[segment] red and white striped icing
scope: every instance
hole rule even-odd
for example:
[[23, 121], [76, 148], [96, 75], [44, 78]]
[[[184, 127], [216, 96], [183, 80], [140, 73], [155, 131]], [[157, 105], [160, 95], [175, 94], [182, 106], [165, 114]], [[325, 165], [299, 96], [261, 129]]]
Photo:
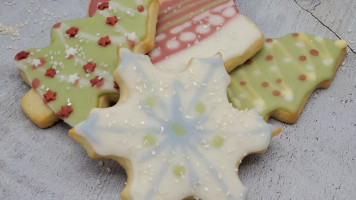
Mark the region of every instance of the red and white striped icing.
[[[205, 57], [214, 55], [218, 52], [222, 53], [225, 62], [233, 58], [241, 55], [251, 47], [256, 41], [263, 36], [256, 26], [241, 15], [235, 5], [233, 0], [220, 1], [220, 4], [210, 0], [202, 0], [194, 1], [177, 0], [165, 2], [161, 5], [161, 9], [157, 26], [157, 31], [155, 48], [149, 53], [152, 63], [161, 68], [182, 70], [191, 57]], [[189, 14], [191, 16], [186, 20], [180, 20]], [[171, 25], [172, 21], [177, 24]]]

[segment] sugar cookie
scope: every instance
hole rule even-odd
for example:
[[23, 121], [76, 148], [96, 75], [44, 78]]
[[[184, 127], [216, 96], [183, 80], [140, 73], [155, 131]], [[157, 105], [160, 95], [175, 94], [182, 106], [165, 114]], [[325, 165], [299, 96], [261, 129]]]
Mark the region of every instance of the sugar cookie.
[[[118, 99], [118, 87], [111, 76], [118, 63], [116, 53], [118, 46], [126, 47], [137, 53], [146, 53], [153, 48], [159, 4], [157, 0], [128, 1], [122, 0], [112, 0], [107, 2], [99, 2], [97, 6], [99, 10], [93, 17], [58, 23], [53, 26], [51, 37], [52, 41], [49, 47], [24, 51], [19, 52], [15, 57], [15, 62], [23, 78], [37, 93], [32, 92], [21, 100], [23, 109], [30, 119], [43, 128], [51, 126], [59, 117], [72, 126], [86, 119], [90, 110], [94, 107], [106, 107], [110, 102]], [[36, 93], [40, 96], [34, 99], [44, 99], [40, 101], [30, 101]], [[43, 113], [50, 113], [47, 117], [39, 117]], [[48, 110], [52, 110], [52, 114]]]
[[232, 81], [228, 89], [228, 93], [229, 99], [237, 109], [255, 109], [267, 120], [271, 117], [287, 123], [294, 123], [298, 118], [312, 92], [316, 89], [321, 88], [328, 88], [345, 56], [347, 44], [345, 40], [332, 40], [319, 36], [311, 35], [303, 33], [293, 33], [278, 39], [266, 39], [265, 46], [256, 56], [249, 60], [242, 66], [230, 73]]
[[209, 58], [192, 59], [186, 69], [178, 73], [165, 72], [153, 66], [148, 57], [140, 54], [134, 54], [125, 49], [120, 49], [121, 63], [114, 75], [121, 86], [121, 96], [118, 104], [112, 107], [103, 109], [97, 108], [93, 109], [88, 119], [71, 129], [69, 134], [75, 140], [81, 143], [91, 157], [104, 157], [116, 160], [125, 168], [128, 175], [128, 182], [121, 196], [123, 200], [151, 200], [164, 199], [179, 200], [189, 197], [196, 197], [206, 200], [243, 199], [246, 189], [239, 180], [237, 174], [238, 165], [243, 157], [248, 154], [266, 150], [273, 135], [280, 131], [268, 124], [254, 111], [240, 111], [232, 107], [226, 96], [226, 89], [230, 81], [220, 56]]
[[192, 57], [208, 57], [220, 52], [222, 55], [226, 69], [229, 72], [252, 56], [263, 47], [263, 35], [259, 29], [247, 18], [239, 13], [233, 0], [173, 0], [169, 1], [164, 1], [161, 5], [158, 20], [155, 48], [149, 54], [153, 64], [163, 69], [173, 69], [179, 71], [183, 69]]

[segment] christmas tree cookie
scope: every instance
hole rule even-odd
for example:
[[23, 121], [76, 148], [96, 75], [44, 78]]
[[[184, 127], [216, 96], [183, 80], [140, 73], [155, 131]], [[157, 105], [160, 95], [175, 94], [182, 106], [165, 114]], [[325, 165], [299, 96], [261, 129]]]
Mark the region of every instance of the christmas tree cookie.
[[162, 1], [158, 18], [156, 41], [155, 47], [149, 54], [153, 64], [159, 68], [179, 71], [184, 68], [192, 57], [208, 57], [220, 52], [224, 61], [225, 68], [229, 72], [252, 56], [263, 47], [263, 35], [256, 25], [247, 18], [239, 13], [234, 0], [169, 0], [167, 1]]
[[314, 90], [320, 88], [328, 88], [344, 58], [346, 51], [347, 43], [343, 40], [332, 40], [318, 36], [301, 33], [293, 33], [278, 39], [266, 39], [264, 48], [255, 56], [237, 69], [230, 73], [232, 81], [228, 89], [228, 97], [235, 107], [239, 109], [255, 109], [267, 120], [271, 117], [287, 123], [293, 123], [297, 120], [309, 97]]
[[91, 157], [100, 157], [111, 158], [119, 162], [126, 170], [128, 177], [126, 186], [121, 196], [123, 200], [155, 200], [160, 199], [181, 200], [187, 198], [209, 200], [235, 200], [244, 199], [246, 189], [239, 180], [237, 174], [238, 164], [247, 154], [264, 151], [268, 147], [271, 137], [280, 131], [267, 123], [253, 110], [238, 111], [229, 103], [226, 94], [226, 89], [230, 81], [220, 56], [209, 58], [192, 59], [184, 70], [177, 73], [165, 72], [153, 66], [148, 57], [121, 49], [120, 56], [122, 60], [115, 74], [117, 80], [121, 86], [121, 96], [117, 105], [104, 109], [94, 108], [87, 120], [77, 125], [69, 133], [72, 138], [82, 144]]
[[127, 0], [112, 0], [103, 2], [98, 2], [96, 6], [98, 10], [95, 15], [89, 18], [79, 19], [55, 24], [52, 29], [51, 36], [51, 43], [49, 47], [28, 50], [19, 52], [15, 57], [15, 62], [25, 82], [32, 87], [31, 91], [25, 95], [21, 102], [22, 107], [27, 116], [40, 127], [44, 128], [50, 126], [59, 118], [63, 119], [69, 125], [73, 126], [87, 118], [90, 110], [95, 107], [107, 107], [110, 102], [119, 100], [118, 86], [111, 75], [116, 68], [118, 61], [116, 53], [118, 47], [125, 47], [139, 53], [146, 53], [153, 48], [159, 4], [157, 0], [125, 1]]

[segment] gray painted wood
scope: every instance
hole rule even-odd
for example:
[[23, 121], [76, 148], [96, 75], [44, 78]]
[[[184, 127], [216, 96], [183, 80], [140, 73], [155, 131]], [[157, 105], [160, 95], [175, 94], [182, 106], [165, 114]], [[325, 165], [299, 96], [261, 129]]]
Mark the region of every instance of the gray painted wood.
[[[328, 90], [318, 90], [311, 97], [297, 123], [293, 125], [287, 125], [271, 120], [271, 123], [282, 128], [283, 132], [272, 140], [267, 154], [247, 156], [239, 169], [240, 179], [249, 187], [248, 198], [254, 199], [356, 199], [356, 57], [355, 53], [356, 45], [356, 0], [245, 0], [237, 2], [240, 12], [252, 19], [261, 29], [267, 37], [279, 37], [290, 32], [304, 32], [322, 35], [333, 39], [342, 38], [347, 40], [350, 46], [344, 65], [340, 68], [334, 81]], [[35, 47], [42, 47], [48, 45], [50, 27], [57, 22], [85, 16], [88, 0], [34, 0], [30, 1], [12, 0], [0, 0], [0, 23], [8, 27], [28, 21], [20, 30], [21, 37], [13, 40], [13, 36], [0, 34], [0, 59], [1, 63], [0, 96], [0, 199], [119, 199], [119, 193], [125, 182], [125, 173], [119, 165], [109, 160], [95, 160], [88, 158], [84, 150], [67, 136], [68, 126], [63, 123], [59, 123], [48, 129], [43, 130], [38, 128], [23, 114], [19, 104], [21, 98], [29, 89], [23, 82], [13, 64], [13, 57], [19, 50]], [[16, 2], [11, 7], [11, 2]]]

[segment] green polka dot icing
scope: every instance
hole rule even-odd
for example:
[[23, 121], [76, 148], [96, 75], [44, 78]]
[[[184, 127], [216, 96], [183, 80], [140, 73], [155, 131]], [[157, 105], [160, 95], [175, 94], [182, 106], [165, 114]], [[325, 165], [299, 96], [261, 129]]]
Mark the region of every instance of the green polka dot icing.
[[157, 139], [155, 135], [155, 134], [150, 133], [148, 134], [144, 137], [144, 144], [150, 146], [155, 145], [157, 143]]
[[[93, 109], [88, 119], [74, 127], [70, 135], [85, 138], [86, 146], [90, 146], [98, 155], [119, 157], [129, 161], [131, 165], [129, 176], [130, 183], [128, 199], [141, 200], [173, 199], [178, 200], [193, 196], [200, 199], [229, 200], [238, 200], [245, 199], [246, 188], [241, 183], [236, 173], [236, 165], [247, 154], [251, 152], [258, 152], [268, 147], [274, 127], [268, 124], [254, 110], [237, 110], [229, 103], [226, 93], [226, 89], [230, 81], [222, 59], [218, 56], [207, 58], [192, 59], [189, 65], [183, 71], [176, 73], [161, 70], [152, 64], [148, 56], [133, 53], [121, 47], [120, 52], [121, 63], [115, 73], [120, 76], [127, 90], [123, 90], [126, 99], [120, 99], [120, 103], [112, 107], [103, 109]], [[195, 109], [199, 102], [203, 102], [206, 111], [202, 114], [197, 113]], [[154, 107], [147, 105], [145, 100], [149, 97], [155, 97], [157, 103]], [[154, 145], [147, 145], [143, 145], [141, 140], [145, 137], [146, 144], [154, 138]]]
[[221, 147], [223, 145], [224, 141], [224, 139], [220, 136], [214, 136], [214, 138], [212, 140], [212, 145], [215, 147]]
[[173, 124], [172, 128], [174, 133], [180, 136], [182, 136], [186, 134], [186, 130], [185, 129], [182, 125], [178, 124]]
[[337, 63], [347, 45], [346, 41], [340, 40], [335, 41], [318, 36], [301, 33], [290, 34], [278, 39], [266, 39], [264, 48], [255, 56], [237, 69], [230, 73], [232, 81], [228, 89], [228, 96], [230, 101], [236, 108], [243, 109], [255, 109], [267, 120], [272, 112], [278, 110], [283, 110], [289, 113], [298, 113], [298, 111], [308, 93], [312, 92], [321, 82], [332, 79], [337, 68]]
[[184, 176], [184, 175], [186, 171], [185, 172], [185, 167], [179, 164], [178, 164], [174, 166], [173, 169], [173, 174], [178, 177], [180, 177]]
[[204, 114], [205, 112], [205, 107], [203, 103], [201, 102], [199, 102], [195, 107], [195, 111], [200, 114]]
[[156, 99], [154, 97], [150, 97], [146, 99], [146, 105], [153, 107], [156, 105]]
[[[15, 62], [18, 68], [24, 72], [26, 78], [32, 86], [41, 96], [45, 95], [48, 91], [55, 92], [55, 98], [45, 102], [55, 113], [67, 123], [72, 126], [86, 119], [91, 109], [99, 105], [99, 97], [103, 95], [112, 94], [118, 94], [118, 86], [114, 81], [112, 75], [117, 66], [118, 61], [116, 53], [118, 46], [129, 48], [134, 50], [139, 46], [143, 45], [142, 41], [146, 40], [151, 30], [147, 30], [150, 15], [147, 10], [151, 6], [159, 6], [152, 0], [129, 1], [121, 0], [110, 0], [112, 1], [98, 3], [99, 9], [93, 17], [75, 20], [59, 23], [53, 26], [51, 33], [51, 45], [48, 47], [23, 51], [16, 55]], [[144, 10], [139, 11], [137, 6], [143, 6]]]

